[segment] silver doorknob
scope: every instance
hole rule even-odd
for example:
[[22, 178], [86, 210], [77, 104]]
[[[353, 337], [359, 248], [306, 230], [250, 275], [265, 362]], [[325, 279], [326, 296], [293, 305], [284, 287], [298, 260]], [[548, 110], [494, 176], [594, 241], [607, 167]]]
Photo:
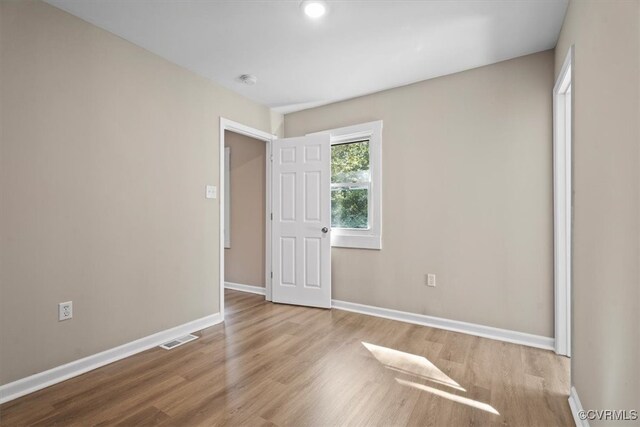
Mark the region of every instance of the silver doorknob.
[[327, 227], [324, 227], [320, 230], [324, 233], [327, 233], [329, 231]]

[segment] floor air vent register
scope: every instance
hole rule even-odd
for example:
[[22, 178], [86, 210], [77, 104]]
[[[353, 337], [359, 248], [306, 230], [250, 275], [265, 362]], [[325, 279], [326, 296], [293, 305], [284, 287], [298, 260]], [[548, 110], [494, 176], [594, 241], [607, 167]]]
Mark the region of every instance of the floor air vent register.
[[198, 338], [199, 337], [191, 334], [170, 341], [163, 344], [158, 347], [168, 350], [169, 350], [173, 349]]

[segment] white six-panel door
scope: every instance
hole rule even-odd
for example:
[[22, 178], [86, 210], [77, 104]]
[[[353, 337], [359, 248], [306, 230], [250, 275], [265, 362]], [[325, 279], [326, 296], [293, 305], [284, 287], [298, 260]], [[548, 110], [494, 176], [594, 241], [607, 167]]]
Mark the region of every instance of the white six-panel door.
[[329, 134], [273, 140], [273, 179], [272, 264], [273, 274], [272, 285], [272, 302], [331, 308], [330, 231], [330, 145]]

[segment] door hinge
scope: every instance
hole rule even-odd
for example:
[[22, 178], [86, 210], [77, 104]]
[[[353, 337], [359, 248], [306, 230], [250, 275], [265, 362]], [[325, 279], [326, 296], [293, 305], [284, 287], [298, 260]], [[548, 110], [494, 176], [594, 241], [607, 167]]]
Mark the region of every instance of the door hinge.
[[270, 214], [270, 219], [273, 220], [273, 213]]
[[271, 278], [273, 278], [273, 272], [271, 272], [270, 275]]

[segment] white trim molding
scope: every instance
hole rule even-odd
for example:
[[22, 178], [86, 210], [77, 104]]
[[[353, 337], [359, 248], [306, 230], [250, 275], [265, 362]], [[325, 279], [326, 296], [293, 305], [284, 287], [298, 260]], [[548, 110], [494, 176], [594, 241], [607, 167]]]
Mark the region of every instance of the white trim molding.
[[572, 253], [572, 101], [572, 77], [574, 50], [571, 45], [565, 59], [564, 63], [553, 90], [553, 174], [554, 196], [554, 296], [555, 352], [560, 355], [571, 356], [571, 321]]
[[548, 350], [554, 350], [554, 338], [546, 337], [470, 323], [413, 313], [389, 309], [337, 300], [332, 300], [332, 308], [404, 322], [441, 329], [458, 332], [481, 337]]
[[230, 282], [224, 282], [224, 287], [227, 289], [250, 293], [261, 295], [266, 295], [266, 289], [263, 287], [241, 284]]
[[266, 299], [271, 302], [271, 181], [271, 144], [273, 140], [277, 139], [277, 136], [242, 124], [220, 116], [219, 133], [219, 185], [220, 189], [219, 200], [219, 230], [220, 236], [219, 271], [220, 312], [224, 318], [224, 304], [225, 274], [224, 270], [225, 240], [223, 236], [225, 228], [225, 216], [229, 214], [225, 206], [226, 193], [230, 190], [227, 187], [225, 177], [225, 150], [224, 143], [225, 139], [224, 135], [226, 130], [266, 142], [266, 157], [265, 162], [266, 174], [265, 209], [265, 282]]
[[578, 415], [579, 412], [584, 410], [577, 393], [576, 389], [572, 385], [570, 392], [569, 398], [568, 399], [571, 410], [576, 427], [590, 427], [589, 421], [585, 419], [581, 419]]
[[180, 337], [218, 324], [224, 321], [219, 312], [139, 339], [69, 363], [32, 375], [10, 383], [0, 386], [0, 404], [7, 402], [98, 368], [155, 347], [163, 343]]
[[231, 188], [230, 177], [231, 147], [224, 147], [224, 190], [223, 197], [225, 197], [224, 204], [224, 244], [225, 249], [231, 249], [231, 232], [230, 234], [231, 226], [230, 222], [231, 212]]

